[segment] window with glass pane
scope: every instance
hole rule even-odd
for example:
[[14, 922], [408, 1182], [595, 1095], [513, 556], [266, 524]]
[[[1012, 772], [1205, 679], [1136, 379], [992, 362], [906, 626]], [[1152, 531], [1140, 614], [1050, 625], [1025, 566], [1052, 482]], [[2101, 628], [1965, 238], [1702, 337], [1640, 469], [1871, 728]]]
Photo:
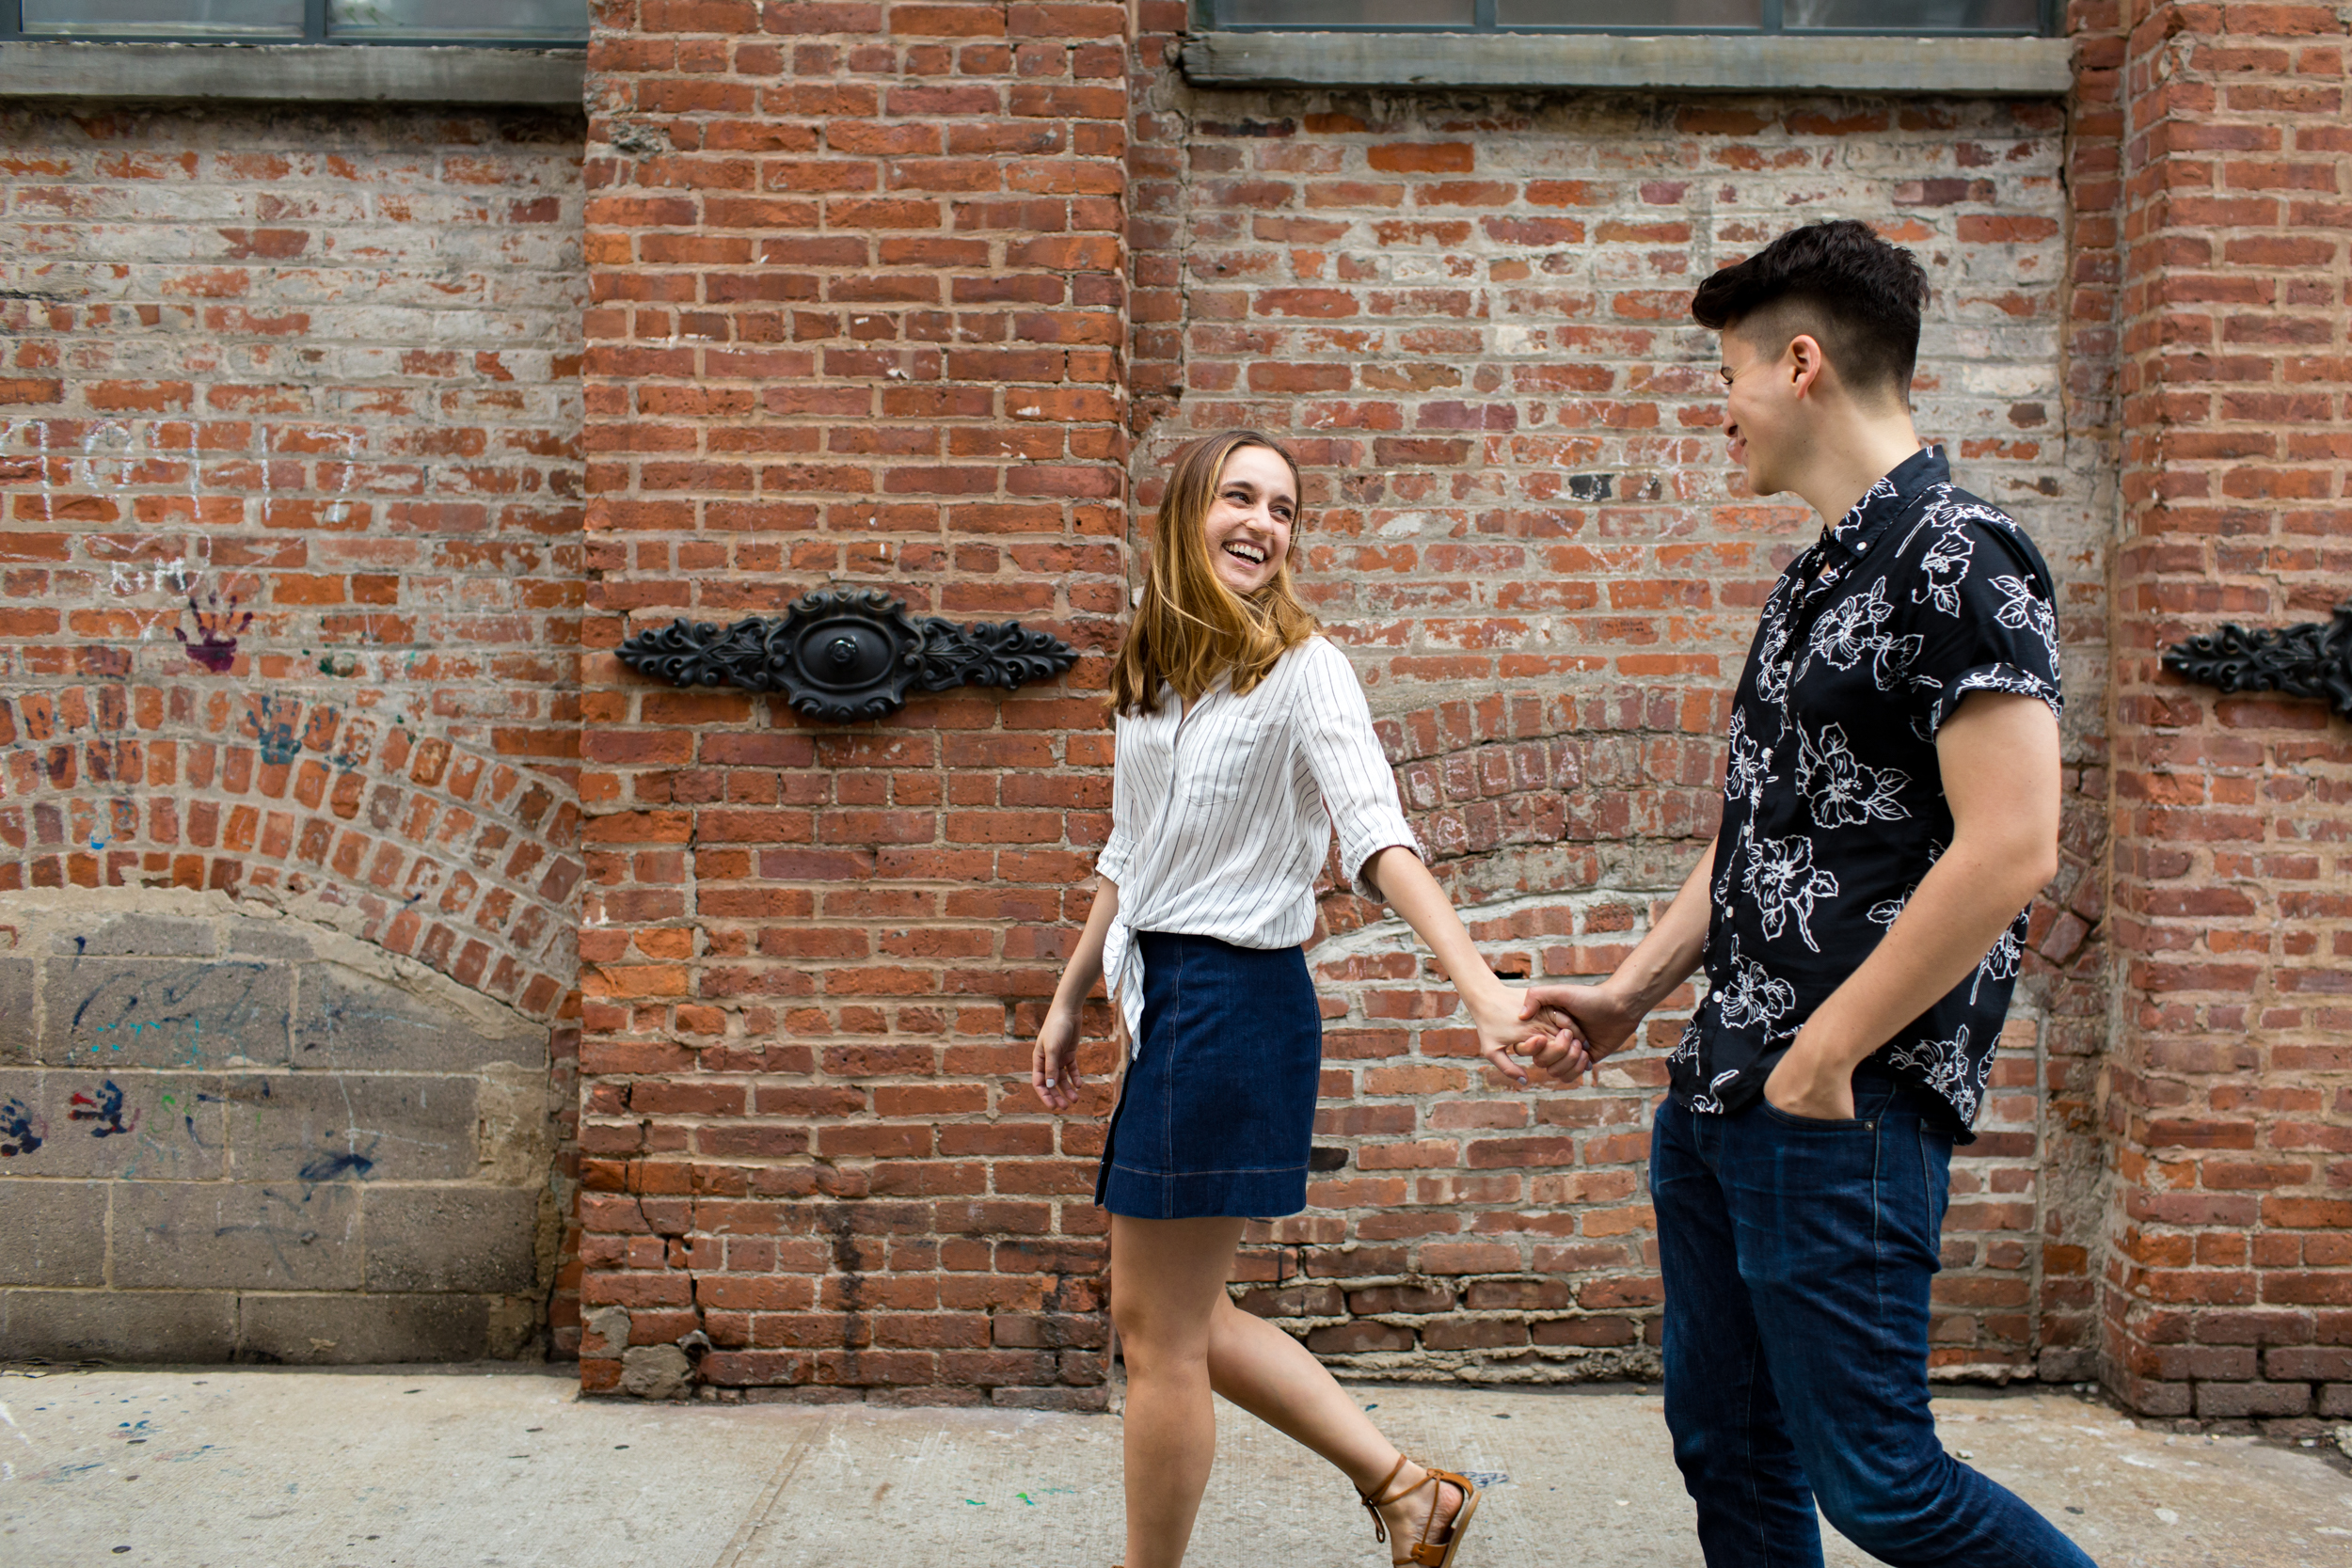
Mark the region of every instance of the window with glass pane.
[[581, 44], [588, 39], [588, 0], [0, 0], [0, 38], [130, 41], [143, 40], [343, 43], [439, 43]]
[[1760, 27], [1764, 20], [1764, 0], [1649, 0], [1636, 7], [1622, 0], [1498, 0], [1496, 21], [1500, 28], [1569, 27], [1624, 29], [1638, 24], [1645, 30], [1692, 28], [1744, 31]]
[[396, 40], [404, 35], [455, 40], [481, 39], [543, 39], [556, 41], [585, 39], [587, 32], [587, 0], [328, 0], [328, 36], [358, 40]]
[[1789, 30], [1836, 29], [1840, 30], [1947, 32], [1979, 31], [2026, 33], [2039, 31], [2042, 21], [2041, 0], [1785, 0], [1785, 26]]
[[136, 38], [216, 36], [226, 39], [299, 39], [305, 31], [305, 0], [23, 0], [22, 20], [25, 37]]
[[1217, 0], [1218, 23], [1224, 25], [1305, 28], [1325, 27], [1374, 27], [1402, 30], [1431, 27], [1467, 30], [1475, 24], [1474, 0]]
[[1851, 32], [1880, 34], [2034, 34], [2053, 32], [2058, 9], [2057, 0], [1199, 0], [1200, 13], [1209, 26], [1263, 30], [1604, 31], [1635, 34], [1675, 31], [1756, 32]]

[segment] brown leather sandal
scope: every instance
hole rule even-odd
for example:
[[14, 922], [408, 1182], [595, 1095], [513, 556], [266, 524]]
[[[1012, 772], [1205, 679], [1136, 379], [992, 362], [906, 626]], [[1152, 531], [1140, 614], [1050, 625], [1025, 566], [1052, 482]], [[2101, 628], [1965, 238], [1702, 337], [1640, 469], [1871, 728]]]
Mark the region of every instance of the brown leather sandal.
[[[1359, 1492], [1359, 1499], [1375, 1520], [1376, 1542], [1390, 1542], [1386, 1524], [1378, 1510], [1427, 1485], [1436, 1485], [1429, 1514], [1424, 1518], [1421, 1540], [1407, 1549], [1407, 1556], [1391, 1558], [1394, 1565], [1413, 1564], [1420, 1568], [1452, 1568], [1480, 1498], [1480, 1490], [1467, 1477], [1446, 1470], [1425, 1466], [1422, 1480], [1391, 1496], [1382, 1496], [1409, 1460], [1403, 1455], [1375, 1488]], [[1440, 1542], [1432, 1538], [1444, 1484], [1454, 1485], [1463, 1497]]]

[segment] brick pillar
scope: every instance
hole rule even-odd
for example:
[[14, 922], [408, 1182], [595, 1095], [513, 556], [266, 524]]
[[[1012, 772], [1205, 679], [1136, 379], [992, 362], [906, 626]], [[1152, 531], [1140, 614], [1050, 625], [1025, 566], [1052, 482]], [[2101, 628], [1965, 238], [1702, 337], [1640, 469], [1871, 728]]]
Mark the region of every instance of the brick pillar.
[[751, 4], [751, 0], [612, 0], [592, 43], [587, 237], [594, 297], [587, 315], [589, 566], [583, 793], [591, 884], [582, 924], [585, 1386], [664, 1390], [683, 1360], [662, 1347], [702, 1328], [706, 1385], [1040, 1405], [1101, 1402], [1100, 1235], [1087, 1189], [1101, 1123], [1041, 1117], [1017, 1079], [1108, 821], [1102, 657], [1041, 689], [919, 697], [891, 721], [828, 730], [763, 697], [673, 690], [628, 673], [609, 651], [632, 630], [771, 612], [829, 581], [890, 589], [919, 613], [1024, 620], [1099, 654], [1112, 646], [1126, 591], [1123, 531], [1125, 14], [1119, 5]]
[[[2067, 103], [2064, 179], [2068, 218], [2061, 343], [2066, 462], [2091, 526], [2074, 539], [2046, 532], [2041, 543], [2060, 568], [2069, 706], [2061, 873], [2035, 907], [2023, 991], [2046, 997], [2040, 1088], [2038, 1277], [2035, 1295], [2036, 1374], [2046, 1382], [2095, 1377], [2099, 1364], [2098, 1269], [2106, 1225], [2106, 1171], [2109, 1151], [2098, 1117], [2111, 1022], [2113, 958], [2106, 926], [2112, 793], [2106, 693], [2112, 621], [2107, 567], [2118, 504], [2117, 319], [2122, 257], [2122, 71], [2127, 25], [2117, 0], [2069, 0], [2067, 23], [2074, 47], [2074, 85]], [[1994, 1189], [2018, 1176], [1994, 1172]]]
[[2227, 619], [2269, 626], [2320, 618], [2352, 592], [2352, 354], [2344, 312], [2352, 270], [2352, 131], [2345, 128], [2346, 19], [2337, 6], [2137, 4], [2127, 21], [2121, 360], [2122, 502], [2115, 576], [2113, 932], [2121, 965], [2106, 1118], [2116, 1148], [2110, 1248], [2104, 1272], [2104, 1350], [2114, 1384], [2134, 1407], [2155, 1414], [2286, 1418], [2352, 1415], [2352, 727], [2309, 701], [2220, 696], [2161, 673], [2163, 647]]

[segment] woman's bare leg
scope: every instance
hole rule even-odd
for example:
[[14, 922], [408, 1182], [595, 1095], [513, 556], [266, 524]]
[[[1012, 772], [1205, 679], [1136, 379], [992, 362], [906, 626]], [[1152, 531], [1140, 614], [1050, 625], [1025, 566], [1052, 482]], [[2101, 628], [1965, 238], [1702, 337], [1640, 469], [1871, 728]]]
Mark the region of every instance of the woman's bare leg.
[[1128, 1375], [1123, 1433], [1127, 1528], [1125, 1568], [1179, 1568], [1215, 1458], [1215, 1419], [1209, 1368], [1210, 1331], [1219, 1305], [1231, 1309], [1224, 1291], [1245, 1221], [1239, 1218], [1150, 1220], [1111, 1216], [1111, 1307]]
[[[1340, 1469], [1361, 1494], [1388, 1478], [1400, 1456], [1352, 1397], [1301, 1344], [1282, 1330], [1236, 1307], [1220, 1291], [1209, 1338], [1209, 1374], [1215, 1392], [1310, 1449]], [[1406, 1496], [1403, 1489], [1418, 1482], [1425, 1472], [1408, 1461], [1390, 1482], [1388, 1492], [1397, 1499], [1380, 1510], [1391, 1536], [1406, 1544], [1419, 1540], [1437, 1492], [1439, 1530], [1461, 1505], [1461, 1495], [1454, 1486], [1424, 1487]]]
[[[1360, 1493], [1389, 1478], [1400, 1456], [1351, 1397], [1304, 1347], [1279, 1329], [1235, 1307], [1224, 1292], [1245, 1222], [1235, 1217], [1163, 1221], [1111, 1216], [1112, 1307], [1129, 1380], [1123, 1430], [1127, 1514], [1126, 1568], [1179, 1568], [1211, 1472], [1215, 1445], [1213, 1390], [1335, 1465]], [[1408, 1462], [1389, 1483], [1394, 1500], [1380, 1511], [1393, 1538], [1418, 1540], [1436, 1498], [1440, 1529], [1461, 1505], [1460, 1494], [1450, 1486], [1404, 1491], [1422, 1479], [1422, 1467]]]

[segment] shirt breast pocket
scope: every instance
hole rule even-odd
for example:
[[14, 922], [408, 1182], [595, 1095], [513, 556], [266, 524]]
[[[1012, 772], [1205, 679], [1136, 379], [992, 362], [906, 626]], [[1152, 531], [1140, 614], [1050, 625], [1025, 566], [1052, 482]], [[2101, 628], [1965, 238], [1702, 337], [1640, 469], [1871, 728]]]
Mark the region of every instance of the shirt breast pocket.
[[1203, 717], [1207, 723], [1206, 733], [1186, 736], [1181, 776], [1184, 799], [1193, 805], [1213, 808], [1237, 807], [1265, 794], [1277, 759], [1268, 753], [1277, 735], [1264, 715], [1222, 714]]

